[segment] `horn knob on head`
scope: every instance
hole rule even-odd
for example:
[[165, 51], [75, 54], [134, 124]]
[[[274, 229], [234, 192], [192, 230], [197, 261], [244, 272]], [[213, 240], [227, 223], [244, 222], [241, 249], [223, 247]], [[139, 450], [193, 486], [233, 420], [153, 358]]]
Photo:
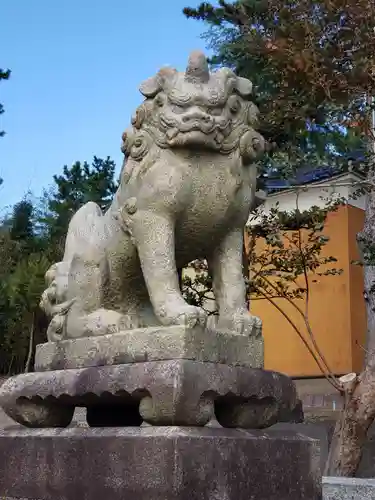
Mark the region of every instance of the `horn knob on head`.
[[189, 81], [193, 83], [207, 83], [210, 77], [209, 73], [209, 69], [207, 59], [204, 53], [197, 50], [190, 53], [188, 64], [185, 73], [185, 80]]

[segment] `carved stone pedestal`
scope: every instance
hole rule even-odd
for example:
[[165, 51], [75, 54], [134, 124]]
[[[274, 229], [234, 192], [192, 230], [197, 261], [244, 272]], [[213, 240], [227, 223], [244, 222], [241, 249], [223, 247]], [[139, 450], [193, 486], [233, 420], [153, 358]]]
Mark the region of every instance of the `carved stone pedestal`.
[[75, 368], [84, 368], [98, 366], [181, 359], [257, 368], [263, 368], [263, 337], [251, 337], [205, 329], [201, 327], [187, 328], [183, 326], [176, 325], [168, 327], [156, 327], [142, 328], [124, 331], [116, 334], [86, 337], [42, 344], [37, 345], [35, 359], [35, 371], [60, 370]]
[[319, 451], [317, 442], [297, 434], [255, 431], [242, 431], [229, 429], [160, 427], [116, 429], [105, 429], [27, 430], [22, 428], [0, 432], [0, 497], [7, 500], [18, 498], [37, 500], [79, 500], [83, 499], [92, 500], [267, 500], [321, 500], [321, 479], [319, 467]]
[[76, 406], [87, 406], [87, 419], [90, 426], [129, 426], [140, 425], [143, 420], [153, 425], [203, 426], [215, 417], [223, 427], [258, 428], [268, 427], [281, 420], [288, 420], [297, 403], [294, 385], [289, 378], [278, 373], [244, 367], [237, 367], [220, 364], [199, 362], [187, 360], [160, 361], [31, 373], [10, 378], [0, 389], [0, 402], [6, 413], [17, 422], [30, 427], [64, 427], [69, 425]]
[[262, 340], [195, 329], [190, 330], [182, 327], [171, 327], [127, 332], [110, 336], [83, 338], [38, 346], [36, 354], [36, 372], [12, 377], [0, 387], [0, 404], [9, 416], [23, 425], [34, 428], [65, 427], [71, 423], [75, 407], [87, 407], [87, 423], [93, 427], [118, 426], [139, 426], [144, 422], [154, 425], [204, 426], [215, 418], [221, 426], [252, 429], [268, 427], [279, 421], [288, 421], [301, 418], [294, 385], [290, 378], [278, 373], [262, 370]]

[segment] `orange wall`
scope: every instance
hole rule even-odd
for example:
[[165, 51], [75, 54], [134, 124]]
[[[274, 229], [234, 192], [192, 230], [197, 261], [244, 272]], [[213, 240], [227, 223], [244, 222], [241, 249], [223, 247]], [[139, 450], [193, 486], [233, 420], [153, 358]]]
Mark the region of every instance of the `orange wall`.
[[[363, 350], [358, 344], [363, 345], [365, 328], [365, 312], [362, 291], [362, 269], [350, 263], [352, 259], [357, 259], [355, 235], [363, 224], [363, 211], [351, 206], [343, 206], [338, 211], [329, 214], [324, 230], [330, 241], [324, 248], [324, 255], [337, 257], [338, 262], [328, 266], [344, 269], [342, 275], [313, 277], [319, 281], [315, 283], [310, 279], [309, 319], [317, 343], [333, 372], [337, 374], [342, 374], [359, 369], [363, 358]], [[321, 376], [321, 371], [306, 347], [288, 322], [278, 310], [264, 298], [251, 301], [251, 311], [262, 318], [264, 327], [265, 351], [265, 368], [280, 371], [296, 377], [307, 376]], [[302, 318], [285, 299], [277, 299], [277, 303], [303, 334], [304, 338], [311, 344]], [[295, 302], [303, 310], [306, 303], [300, 299]]]
[[[364, 351], [366, 332], [366, 315], [365, 302], [363, 298], [363, 271], [360, 266], [350, 263], [349, 265], [350, 287], [350, 311], [351, 331], [353, 371], [358, 372], [362, 369], [362, 365], [364, 360]], [[348, 230], [349, 252], [350, 262], [360, 259], [356, 242], [356, 234], [362, 230], [364, 221], [364, 211], [358, 208], [350, 206], [348, 212]]]

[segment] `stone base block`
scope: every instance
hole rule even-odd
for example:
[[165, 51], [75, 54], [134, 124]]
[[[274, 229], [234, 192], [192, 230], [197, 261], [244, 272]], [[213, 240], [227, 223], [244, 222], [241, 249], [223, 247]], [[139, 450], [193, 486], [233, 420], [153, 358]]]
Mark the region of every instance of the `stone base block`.
[[204, 329], [200, 327], [188, 328], [179, 325], [167, 327], [153, 327], [125, 331], [120, 333], [95, 337], [86, 337], [42, 344], [37, 345], [35, 359], [35, 371], [56, 370], [153, 361], [183, 359], [257, 368], [263, 368], [263, 339]]
[[323, 500], [374, 500], [375, 496], [375, 479], [348, 478], [344, 477], [323, 477]]
[[87, 420], [90, 426], [130, 426], [139, 425], [144, 421], [153, 425], [204, 426], [214, 418], [224, 427], [253, 428], [264, 428], [281, 421], [295, 420], [295, 408], [299, 408], [294, 384], [290, 378], [279, 373], [251, 368], [183, 360], [140, 363], [29, 373], [10, 378], [0, 387], [0, 404], [8, 415], [16, 421], [28, 427], [67, 427], [70, 423], [76, 406], [87, 407]]
[[297, 434], [284, 434], [273, 432], [227, 430], [208, 428], [148, 428], [104, 429], [29, 430], [23, 429], [0, 431], [0, 498], [44, 500], [97, 500], [264, 500], [321, 500], [321, 479], [319, 467], [319, 448], [317, 442]]

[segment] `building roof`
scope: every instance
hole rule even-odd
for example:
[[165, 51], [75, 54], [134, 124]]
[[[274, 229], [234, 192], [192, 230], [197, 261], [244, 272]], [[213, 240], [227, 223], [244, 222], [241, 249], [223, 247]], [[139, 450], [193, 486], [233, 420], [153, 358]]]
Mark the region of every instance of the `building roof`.
[[302, 167], [297, 171], [295, 176], [289, 179], [281, 178], [277, 170], [269, 172], [261, 178], [263, 179], [264, 190], [269, 194], [297, 186], [306, 185], [335, 178], [345, 173], [351, 172], [359, 177], [363, 177], [363, 173], [361, 173], [359, 165], [365, 160], [363, 152], [359, 151], [360, 152], [353, 152], [347, 156], [348, 164], [346, 167], [332, 166], [313, 167], [307, 166]]

